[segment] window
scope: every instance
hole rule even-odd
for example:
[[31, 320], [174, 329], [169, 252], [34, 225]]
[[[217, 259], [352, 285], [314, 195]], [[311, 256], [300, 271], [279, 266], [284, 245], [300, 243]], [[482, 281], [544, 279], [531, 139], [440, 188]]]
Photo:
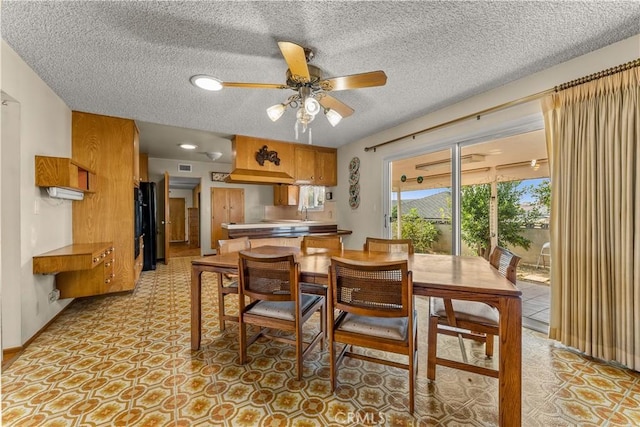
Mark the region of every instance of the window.
[[323, 210], [324, 206], [325, 196], [325, 186], [316, 186], [304, 185], [300, 186], [299, 193], [299, 203], [298, 210], [301, 211], [305, 209], [318, 210]]

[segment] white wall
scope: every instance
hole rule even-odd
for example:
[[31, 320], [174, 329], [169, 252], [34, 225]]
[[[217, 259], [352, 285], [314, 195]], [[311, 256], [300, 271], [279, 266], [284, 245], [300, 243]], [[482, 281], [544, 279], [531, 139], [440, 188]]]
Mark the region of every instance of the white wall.
[[[381, 147], [374, 151], [365, 152], [363, 148], [377, 144], [498, 105], [546, 90], [555, 86], [635, 59], [640, 56], [640, 34], [630, 38], [493, 90], [466, 100], [415, 120], [338, 148], [338, 186], [334, 192], [341, 228], [352, 229], [353, 234], [344, 238], [346, 248], [359, 248], [367, 236], [384, 236], [383, 219], [383, 170], [385, 159], [407, 153], [406, 157], [447, 141], [455, 143], [482, 133], [490, 133], [497, 128], [520, 124], [535, 115], [539, 116], [541, 112], [539, 101], [534, 102], [483, 117], [479, 120], [470, 120], [458, 124]], [[360, 180], [361, 203], [358, 209], [352, 210], [348, 203], [348, 164], [355, 155], [361, 159]]]
[[[72, 300], [63, 300], [50, 304], [47, 296], [54, 287], [54, 275], [33, 275], [31, 257], [72, 243], [72, 202], [50, 199], [35, 183], [35, 154], [64, 157], [71, 156], [71, 111], [65, 104], [3, 40], [0, 47], [2, 56], [1, 71], [1, 91], [15, 101], [8, 124], [17, 127], [7, 132], [2, 130], [2, 187], [0, 191], [2, 212], [2, 281], [0, 285], [2, 294], [2, 348], [19, 347], [39, 330], [66, 306]], [[39, 213], [34, 212], [38, 203]]]
[[[264, 206], [273, 204], [273, 189], [271, 185], [230, 184], [222, 182], [211, 182], [210, 171], [223, 172], [231, 172], [231, 164], [207, 162], [180, 161], [167, 159], [149, 158], [149, 180], [157, 182], [161, 180], [165, 171], [169, 172], [170, 176], [200, 178], [201, 182], [200, 218], [201, 255], [213, 253], [211, 246], [211, 214], [210, 191], [211, 187], [244, 188], [245, 192], [245, 222], [258, 222], [264, 218]], [[178, 164], [192, 164], [192, 173], [178, 171]]]

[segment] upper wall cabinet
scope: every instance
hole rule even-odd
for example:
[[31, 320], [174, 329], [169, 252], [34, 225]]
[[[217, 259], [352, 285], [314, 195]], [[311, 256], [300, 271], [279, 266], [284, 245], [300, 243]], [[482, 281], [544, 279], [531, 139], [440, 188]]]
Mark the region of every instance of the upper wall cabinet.
[[134, 186], [139, 187], [140, 182], [142, 181], [141, 177], [141, 173], [139, 147], [139, 132], [134, 122], [133, 153], [133, 182]]
[[295, 176], [297, 184], [303, 184], [327, 186], [333, 186], [337, 185], [337, 153], [335, 149], [321, 147], [295, 146]]
[[42, 187], [60, 187], [87, 192], [94, 192], [96, 185], [96, 178], [95, 173], [88, 168], [73, 160], [68, 158], [40, 156], [35, 156], [35, 185]]
[[[143, 182], [147, 182], [149, 181], [148, 174], [148, 154], [146, 153], [139, 153], [139, 169], [140, 181]], [[135, 149], [134, 151], [134, 156], [135, 154]]]
[[298, 205], [299, 187], [294, 185], [274, 185], [274, 205], [290, 206], [294, 206]]

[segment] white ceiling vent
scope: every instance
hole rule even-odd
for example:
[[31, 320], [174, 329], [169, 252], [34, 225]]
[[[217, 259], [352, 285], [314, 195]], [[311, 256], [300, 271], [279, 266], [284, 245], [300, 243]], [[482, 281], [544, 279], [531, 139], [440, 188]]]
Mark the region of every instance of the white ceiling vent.
[[192, 165], [190, 164], [178, 164], [178, 171], [181, 172], [192, 172]]

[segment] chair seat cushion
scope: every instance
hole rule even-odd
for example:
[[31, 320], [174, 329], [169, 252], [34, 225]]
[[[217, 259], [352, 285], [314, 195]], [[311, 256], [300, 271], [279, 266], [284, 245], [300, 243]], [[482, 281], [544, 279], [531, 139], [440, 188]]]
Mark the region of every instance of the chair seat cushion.
[[[259, 301], [247, 311], [247, 313], [284, 320], [288, 320], [293, 321], [295, 318], [295, 301]], [[301, 298], [302, 311], [303, 315], [310, 307], [323, 297], [303, 294]]]
[[349, 312], [336, 330], [361, 334], [400, 341], [405, 341], [407, 337], [408, 318], [404, 317], [396, 317], [386, 318], [355, 315]]
[[236, 288], [238, 287], [238, 283], [237, 281], [233, 281], [233, 282], [226, 284], [223, 283], [223, 287], [228, 288]]
[[[498, 310], [484, 303], [474, 301], [452, 300], [452, 303], [456, 318], [458, 320], [468, 321], [493, 326], [498, 326], [499, 322], [499, 314]], [[431, 300], [431, 314], [440, 317], [446, 318], [447, 316], [443, 299], [432, 297]]]

